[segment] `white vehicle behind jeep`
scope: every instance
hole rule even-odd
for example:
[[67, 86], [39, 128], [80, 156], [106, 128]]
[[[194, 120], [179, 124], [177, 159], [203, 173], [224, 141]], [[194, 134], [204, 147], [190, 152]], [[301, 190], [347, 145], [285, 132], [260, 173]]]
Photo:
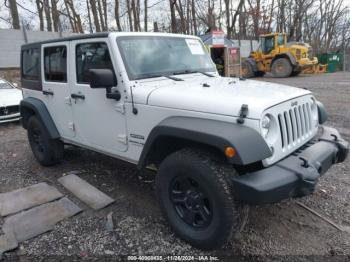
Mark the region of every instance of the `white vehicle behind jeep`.
[[9, 82], [5, 80], [0, 78], [0, 123], [3, 123], [17, 121], [20, 119], [19, 105], [21, 100], [23, 99], [21, 90], [17, 89], [14, 84], [10, 84]]
[[35, 157], [43, 165], [54, 165], [63, 158], [64, 144], [74, 144], [136, 164], [141, 171], [150, 166], [156, 167], [156, 189], [161, 209], [175, 233], [186, 241], [199, 248], [208, 249], [218, 248], [224, 244], [232, 233], [237, 231], [246, 212], [242, 212], [243, 203], [260, 204], [277, 202], [286, 198], [303, 196], [313, 192], [319, 179], [333, 164], [344, 161], [348, 153], [348, 145], [335, 129], [322, 126], [327, 117], [324, 107], [309, 91], [292, 87], [237, 78], [223, 78], [218, 75], [214, 65], [199, 38], [194, 36], [154, 33], [125, 33], [120, 32], [77, 36], [22, 46], [21, 70], [24, 99], [21, 103], [22, 124], [28, 131], [28, 139]]

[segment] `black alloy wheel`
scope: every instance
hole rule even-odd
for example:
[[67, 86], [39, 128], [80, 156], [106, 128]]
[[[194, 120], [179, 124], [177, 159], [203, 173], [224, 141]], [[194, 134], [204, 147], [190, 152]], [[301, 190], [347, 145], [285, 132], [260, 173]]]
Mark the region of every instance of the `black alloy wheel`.
[[213, 210], [211, 205], [212, 205], [207, 193], [205, 191], [195, 179], [185, 176], [179, 176], [174, 179], [169, 188], [169, 196], [179, 217], [187, 224], [195, 228], [203, 229], [209, 226], [212, 220], [212, 215]]

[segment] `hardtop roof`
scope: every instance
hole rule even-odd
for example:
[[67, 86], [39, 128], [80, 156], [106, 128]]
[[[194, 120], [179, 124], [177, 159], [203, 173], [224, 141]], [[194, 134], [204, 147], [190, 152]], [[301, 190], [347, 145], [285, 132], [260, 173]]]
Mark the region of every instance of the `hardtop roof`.
[[82, 34], [65, 37], [58, 38], [41, 41], [28, 43], [23, 45], [22, 44], [22, 49], [24, 49], [34, 47], [38, 47], [43, 44], [52, 43], [57, 43], [65, 41], [71, 41], [84, 39], [101, 38], [105, 38], [109, 36], [109, 34], [112, 34], [118, 36], [158, 36], [167, 37], [165, 36], [172, 37], [180, 37], [185, 38], [183, 37], [194, 38], [199, 38], [199, 37], [191, 35], [176, 34], [155, 32], [150, 33], [148, 32], [99, 32], [101, 33], [86, 34]]

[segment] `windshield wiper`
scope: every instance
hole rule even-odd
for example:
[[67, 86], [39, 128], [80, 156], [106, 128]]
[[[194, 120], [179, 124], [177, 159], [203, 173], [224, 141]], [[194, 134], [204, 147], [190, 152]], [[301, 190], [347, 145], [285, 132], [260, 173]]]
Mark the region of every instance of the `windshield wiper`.
[[183, 70], [185, 71], [180, 71], [173, 73], [174, 75], [187, 74], [200, 73], [206, 76], [211, 77], [215, 77], [215, 76], [209, 73], [201, 71], [193, 70]]
[[184, 81], [184, 80], [177, 77], [172, 76], [163, 74], [143, 74], [141, 75], [137, 78], [135, 80], [150, 78], [164, 77], [175, 81]]

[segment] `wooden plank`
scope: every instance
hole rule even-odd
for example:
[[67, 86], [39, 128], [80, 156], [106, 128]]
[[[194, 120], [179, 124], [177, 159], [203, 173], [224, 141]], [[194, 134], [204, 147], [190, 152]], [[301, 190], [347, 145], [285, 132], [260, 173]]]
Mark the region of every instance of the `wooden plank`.
[[64, 219], [72, 216], [82, 211], [81, 208], [76, 205], [67, 198], [62, 198], [60, 200], [45, 204], [17, 214], [7, 217], [5, 221], [2, 229], [5, 234], [13, 233], [18, 242], [22, 242], [46, 232], [52, 230], [55, 224]]
[[34, 185], [9, 192], [0, 194], [0, 215], [5, 216], [19, 212], [30, 208], [36, 206], [46, 203], [50, 202], [64, 196], [54, 187], [50, 186], [46, 183], [40, 183]]
[[114, 199], [113, 199], [102, 192], [88, 183], [84, 180], [73, 174], [61, 177], [58, 181], [66, 188], [82, 201], [92, 208], [96, 210], [103, 208], [110, 204], [114, 202]]
[[[12, 250], [18, 247], [18, 243], [12, 231], [7, 234], [3, 235], [0, 236], [0, 255], [7, 251], [8, 251]], [[0, 259], [1, 261], [1, 257]]]

